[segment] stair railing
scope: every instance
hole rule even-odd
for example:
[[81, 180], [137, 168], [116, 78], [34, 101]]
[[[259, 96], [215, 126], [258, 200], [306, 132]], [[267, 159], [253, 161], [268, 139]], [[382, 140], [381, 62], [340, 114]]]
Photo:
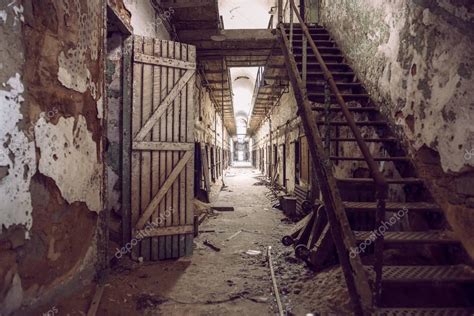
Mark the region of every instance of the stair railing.
[[[332, 75], [324, 61], [304, 21], [298, 11], [298, 9], [293, 0], [290, 0], [290, 17], [295, 14], [298, 20], [303, 33], [302, 38], [308, 42], [320, 66], [324, 76], [331, 91], [335, 96], [337, 102], [340, 107], [349, 127], [353, 134], [357, 144], [367, 164], [374, 182], [375, 186], [377, 202], [376, 221], [376, 225], [381, 225], [385, 218], [385, 202], [388, 192], [388, 184], [385, 178], [378, 168], [378, 166], [374, 159], [357, 126], [354, 119], [347, 106], [340, 92]], [[376, 276], [373, 289], [374, 303], [379, 306], [381, 291], [382, 272], [383, 260], [383, 244], [384, 238], [383, 234], [376, 234], [375, 247], [375, 257], [374, 268]], [[303, 49], [303, 73], [306, 74], [306, 49]], [[290, 18], [290, 37], [293, 29], [293, 19]], [[280, 27], [284, 32], [283, 19], [280, 19]], [[280, 0], [279, 5], [283, 2]]]

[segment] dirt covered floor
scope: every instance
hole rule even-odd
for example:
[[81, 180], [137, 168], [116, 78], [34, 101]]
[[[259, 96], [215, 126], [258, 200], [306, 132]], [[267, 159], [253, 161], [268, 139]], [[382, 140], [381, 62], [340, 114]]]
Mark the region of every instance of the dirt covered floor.
[[[195, 246], [193, 256], [174, 260], [151, 263], [139, 263], [123, 258], [114, 266], [107, 281], [97, 314], [102, 315], [276, 315], [278, 311], [272, 288], [272, 283], [266, 255], [268, 246], [272, 246], [272, 256], [283, 305], [287, 315], [304, 315], [311, 313], [322, 315], [344, 315], [351, 314], [348, 305], [349, 301], [343, 277], [339, 268], [330, 269], [317, 275], [307, 268], [305, 263], [295, 258], [293, 248], [284, 247], [280, 241], [283, 234], [292, 227], [280, 210], [273, 209], [268, 195], [269, 189], [263, 185], [258, 185], [260, 173], [252, 168], [232, 168], [226, 172], [225, 181], [226, 186], [218, 195], [215, 205], [232, 205], [236, 210], [224, 212], [215, 212], [201, 224], [200, 231], [204, 231], [194, 241]], [[80, 293], [55, 304], [59, 315], [86, 315], [95, 290], [95, 285], [91, 285]], [[205, 245], [205, 239], [221, 249], [216, 251]], [[52, 304], [38, 312], [45, 312], [51, 309]], [[246, 253], [250, 250], [254, 251], [250, 254]]]

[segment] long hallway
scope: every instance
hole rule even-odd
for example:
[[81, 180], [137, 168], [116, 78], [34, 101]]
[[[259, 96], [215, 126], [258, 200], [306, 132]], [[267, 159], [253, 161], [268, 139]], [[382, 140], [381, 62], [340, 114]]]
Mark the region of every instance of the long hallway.
[[[234, 211], [212, 211], [199, 228], [199, 236], [194, 239], [194, 255], [173, 261], [161, 261], [157, 263], [135, 263], [125, 256], [115, 261], [109, 281], [105, 284], [98, 315], [270, 315], [278, 313], [267, 258], [268, 245], [272, 247], [271, 254], [283, 306], [286, 312], [301, 316], [311, 312], [326, 315], [350, 312], [349, 301], [340, 269], [336, 267], [315, 275], [304, 262], [294, 257], [293, 248], [283, 246], [280, 239], [294, 224], [289, 222], [279, 209], [272, 208], [271, 192], [262, 182], [263, 177], [259, 171], [243, 164], [241, 166], [229, 168], [224, 176], [225, 186], [218, 194], [212, 204], [218, 208], [234, 207]], [[81, 310], [86, 310], [94, 294], [93, 285], [81, 294], [68, 298], [56, 306], [65, 314], [81, 315]], [[205, 245], [206, 240], [221, 250], [217, 251]], [[38, 312], [45, 312], [50, 308], [46, 306]]]
[[442, 0], [427, 1], [219, 0], [0, 0], [0, 316], [31, 315], [232, 315], [325, 316], [474, 315], [474, 88], [474, 1]]

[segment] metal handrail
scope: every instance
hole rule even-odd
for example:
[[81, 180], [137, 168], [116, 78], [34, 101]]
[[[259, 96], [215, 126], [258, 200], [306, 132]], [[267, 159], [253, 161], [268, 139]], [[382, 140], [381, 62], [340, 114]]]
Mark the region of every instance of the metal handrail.
[[268, 29], [273, 29], [273, 22], [274, 16], [275, 15], [271, 14], [267, 28]]

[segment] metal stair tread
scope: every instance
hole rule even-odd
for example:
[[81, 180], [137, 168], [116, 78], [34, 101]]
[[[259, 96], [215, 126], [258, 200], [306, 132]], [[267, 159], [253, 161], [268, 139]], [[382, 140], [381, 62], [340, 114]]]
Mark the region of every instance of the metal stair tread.
[[[386, 211], [397, 211], [405, 208], [411, 211], [418, 210], [416, 211], [427, 210], [440, 210], [439, 206], [433, 203], [425, 202], [386, 202]], [[346, 209], [357, 210], [373, 210], [377, 209], [377, 202], [356, 202], [344, 201], [343, 204]]]
[[[409, 158], [405, 156], [401, 156], [399, 157], [373, 157], [373, 160], [376, 161], [409, 161]], [[349, 161], [365, 161], [365, 158], [363, 157], [357, 157], [337, 156], [330, 156], [330, 160]]]
[[[387, 283], [406, 283], [429, 282], [474, 282], [474, 272], [470, 266], [460, 264], [462, 265], [456, 265], [430, 266], [426, 265], [406, 266], [386, 266], [382, 267], [382, 282]], [[370, 274], [374, 274], [373, 268], [370, 266], [365, 266], [365, 268]]]
[[[347, 107], [349, 111], [359, 112], [370, 111], [378, 111], [378, 108], [374, 107]], [[314, 111], [325, 111], [326, 109], [325, 107], [319, 106], [313, 106], [312, 109]], [[339, 107], [330, 106], [329, 111], [341, 111], [341, 108]]]
[[382, 308], [378, 309], [375, 313], [376, 316], [472, 316], [474, 312], [474, 308], [454, 308], [450, 307], [430, 308], [404, 308], [401, 307], [397, 308]]
[[[396, 138], [392, 137], [387, 137], [383, 138], [364, 138], [363, 140], [366, 142], [396, 142], [397, 140]], [[356, 142], [356, 139], [354, 138], [346, 138], [340, 137], [338, 138], [332, 138], [328, 139], [331, 141], [346, 142]]]
[[[341, 95], [344, 99], [345, 97], [360, 98], [367, 98], [370, 96], [367, 94], [363, 94], [345, 93], [341, 93]], [[308, 91], [308, 95], [310, 96], [321, 97], [325, 97], [325, 93], [315, 92]], [[330, 98], [334, 98], [335, 97], [332, 93]]]
[[[387, 125], [387, 122], [385, 121], [355, 121], [354, 123], [357, 125], [363, 126], [376, 125]], [[331, 125], [344, 126], [348, 125], [348, 122], [346, 121], [331, 121], [327, 122], [323, 121], [316, 121], [316, 124], [319, 125], [323, 125], [327, 124]]]
[[[386, 179], [387, 183], [392, 184], [414, 184], [423, 183], [423, 180], [419, 178], [412, 177], [408, 177], [406, 178], [397, 178], [399, 179], [392, 178], [388, 178]], [[371, 178], [336, 178], [337, 181], [343, 183], [351, 183], [358, 184], [362, 183], [362, 184], [366, 183], [369, 184], [374, 182], [375, 181]]]
[[[355, 73], [351, 71], [346, 71], [348, 72], [332, 72], [330, 73], [334, 76], [343, 76], [341, 75], [354, 76], [355, 74]], [[319, 71], [319, 72], [312, 71], [308, 71], [307, 74], [310, 75], [319, 75], [324, 76], [324, 73]], [[312, 82], [308, 80], [307, 82]]]
[[[384, 242], [389, 243], [430, 243], [445, 244], [458, 243], [458, 240], [450, 236], [451, 232], [441, 231], [437, 231], [433, 230], [431, 231], [388, 231], [384, 233]], [[354, 231], [355, 239], [360, 242], [365, 240], [369, 240], [374, 231]]]

